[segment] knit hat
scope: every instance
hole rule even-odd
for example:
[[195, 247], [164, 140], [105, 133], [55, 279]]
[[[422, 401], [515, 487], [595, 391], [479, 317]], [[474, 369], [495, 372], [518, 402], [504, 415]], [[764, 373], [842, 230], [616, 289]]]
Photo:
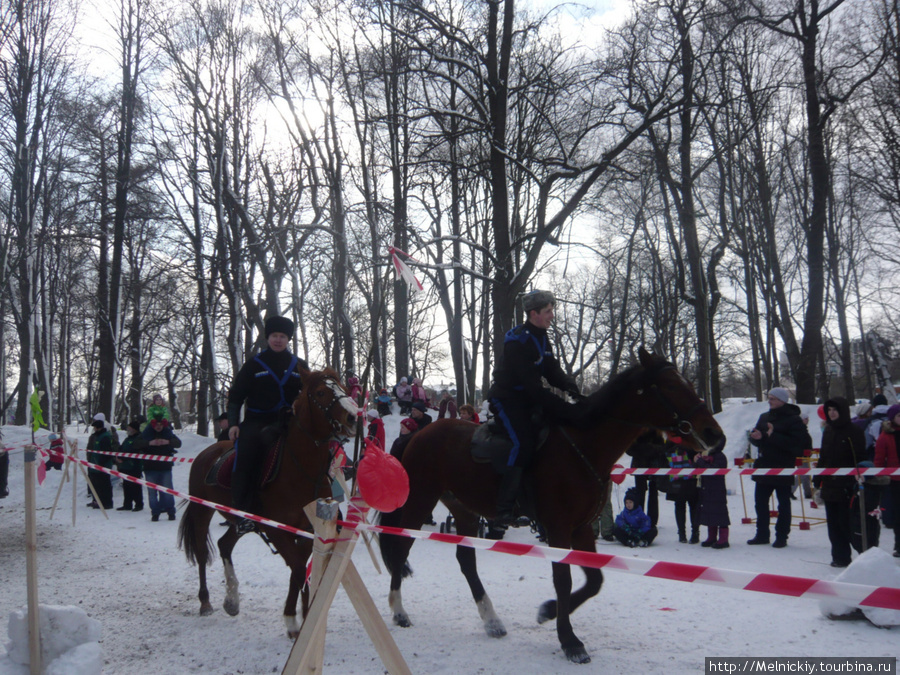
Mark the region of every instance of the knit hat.
[[404, 376], [400, 378], [400, 383], [402, 383], [404, 384], [408, 382], [407, 377]]
[[857, 417], [863, 417], [870, 413], [873, 407], [871, 403], [867, 402], [862, 402], [858, 407], [856, 413]]
[[418, 425], [414, 419], [410, 418], [406, 418], [401, 421], [401, 426], [405, 427], [409, 431], [413, 432], [418, 430]]
[[379, 418], [379, 415], [376, 409], [369, 409], [366, 414], [370, 419], [374, 419]]
[[790, 397], [788, 390], [782, 387], [776, 387], [769, 390], [769, 395], [778, 399], [784, 403], [789, 403]]
[[880, 405], [887, 405], [887, 399], [885, 395], [881, 393], [874, 395], [872, 402], [872, 407], [876, 407]]
[[540, 310], [548, 305], [555, 305], [555, 298], [551, 292], [542, 290], [534, 290], [523, 295], [523, 308], [526, 313], [535, 310]]
[[133, 418], [127, 425], [127, 427], [135, 430], [139, 432], [142, 422], [139, 418]]
[[222, 412], [216, 419], [217, 421], [228, 420], [228, 416], [227, 412]]
[[633, 487], [626, 490], [623, 500], [623, 502], [626, 500], [630, 500], [636, 505], [640, 503], [639, 494], [638, 490]]
[[887, 415], [887, 420], [893, 422], [895, 416], [900, 414], [900, 404], [894, 404], [888, 408]]
[[267, 339], [272, 333], [278, 332], [285, 334], [289, 338], [293, 337], [295, 327], [293, 321], [285, 317], [279, 316], [271, 316], [266, 319], [265, 324], [265, 335]]
[[98, 413], [93, 417], [91, 425], [98, 428], [103, 428], [106, 426], [105, 415], [102, 413]]
[[417, 401], [412, 404], [412, 408], [416, 409], [423, 413], [427, 413], [427, 408], [425, 404], [420, 401]]

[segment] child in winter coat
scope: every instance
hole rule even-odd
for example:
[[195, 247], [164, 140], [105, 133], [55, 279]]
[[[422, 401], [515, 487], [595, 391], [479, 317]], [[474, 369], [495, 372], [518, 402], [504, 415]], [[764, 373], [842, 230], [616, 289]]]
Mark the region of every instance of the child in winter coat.
[[[700, 482], [699, 507], [698, 524], [708, 526], [708, 537], [700, 546], [721, 549], [729, 548], [729, 534], [730, 520], [727, 505], [727, 490], [724, 476], [711, 476], [703, 475]], [[695, 467], [704, 469], [717, 468], [727, 468], [727, 459], [722, 451], [724, 445], [715, 447], [707, 456], [697, 452], [694, 458]]]
[[635, 489], [631, 488], [626, 493], [624, 499], [624, 510], [616, 517], [613, 535], [621, 544], [631, 547], [647, 547], [657, 535], [657, 528], [651, 524], [650, 519], [636, 502], [637, 496]]
[[362, 393], [362, 389], [359, 383], [358, 377], [354, 376], [349, 376], [347, 379], [347, 386], [349, 395], [356, 405], [360, 405]]
[[409, 385], [406, 377], [402, 377], [396, 387], [396, 395], [399, 405], [401, 415], [408, 415], [411, 408], [413, 400], [412, 395], [412, 387]]
[[430, 407], [430, 402], [428, 398], [427, 393], [419, 378], [414, 378], [412, 386], [412, 397], [413, 403], [419, 402], [423, 403], [426, 407]]
[[375, 409], [368, 409], [367, 414], [368, 422], [367, 437], [375, 441], [383, 451], [385, 448], [385, 430], [384, 425], [378, 413]]
[[382, 388], [376, 398], [378, 412], [381, 417], [392, 414], [391, 405], [391, 397], [387, 390], [387, 389]]
[[[169, 415], [169, 411], [164, 399], [161, 394], [157, 393], [152, 397], [152, 404], [148, 406], [147, 417], [150, 421], [159, 415], [167, 421], [171, 421]], [[146, 428], [147, 424], [144, 424], [144, 428]]]

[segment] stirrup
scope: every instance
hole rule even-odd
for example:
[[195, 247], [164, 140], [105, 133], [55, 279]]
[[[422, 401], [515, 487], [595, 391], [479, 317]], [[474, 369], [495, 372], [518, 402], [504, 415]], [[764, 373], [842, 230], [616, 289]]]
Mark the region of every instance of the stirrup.
[[244, 518], [240, 518], [235, 524], [236, 532], [240, 535], [247, 534], [256, 531], [256, 523], [250, 519]]

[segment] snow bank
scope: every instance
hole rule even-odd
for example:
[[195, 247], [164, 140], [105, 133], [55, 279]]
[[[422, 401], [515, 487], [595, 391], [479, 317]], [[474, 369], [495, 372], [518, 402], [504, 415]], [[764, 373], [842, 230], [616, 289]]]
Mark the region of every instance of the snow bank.
[[[900, 568], [895, 563], [892, 555], [879, 548], [871, 548], [854, 560], [834, 581], [867, 585], [900, 588]], [[900, 625], [900, 611], [880, 608], [860, 607], [861, 611], [870, 622], [877, 626], [885, 628]], [[829, 618], [840, 618], [849, 616], [857, 613], [857, 608], [837, 600], [821, 600], [819, 604], [822, 614]]]
[[[40, 621], [42, 664], [47, 675], [94, 675], [103, 669], [103, 652], [98, 642], [101, 637], [101, 623], [91, 618], [80, 608], [73, 606], [61, 606], [40, 604]], [[9, 613], [8, 634], [11, 642], [7, 644], [7, 663], [0, 662], [0, 673], [29, 672], [18, 668], [14, 664], [25, 666], [30, 665], [28, 617], [27, 607]]]

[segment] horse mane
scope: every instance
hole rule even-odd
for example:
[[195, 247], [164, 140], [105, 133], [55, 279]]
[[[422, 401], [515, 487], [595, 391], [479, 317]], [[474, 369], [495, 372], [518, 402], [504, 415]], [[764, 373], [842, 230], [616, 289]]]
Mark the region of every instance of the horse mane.
[[648, 367], [639, 362], [619, 373], [587, 397], [586, 401], [588, 413], [586, 419], [595, 420], [608, 415], [613, 407], [620, 403], [625, 392], [636, 387], [640, 387], [666, 366], [670, 365], [664, 358], [654, 355], [652, 362]]

